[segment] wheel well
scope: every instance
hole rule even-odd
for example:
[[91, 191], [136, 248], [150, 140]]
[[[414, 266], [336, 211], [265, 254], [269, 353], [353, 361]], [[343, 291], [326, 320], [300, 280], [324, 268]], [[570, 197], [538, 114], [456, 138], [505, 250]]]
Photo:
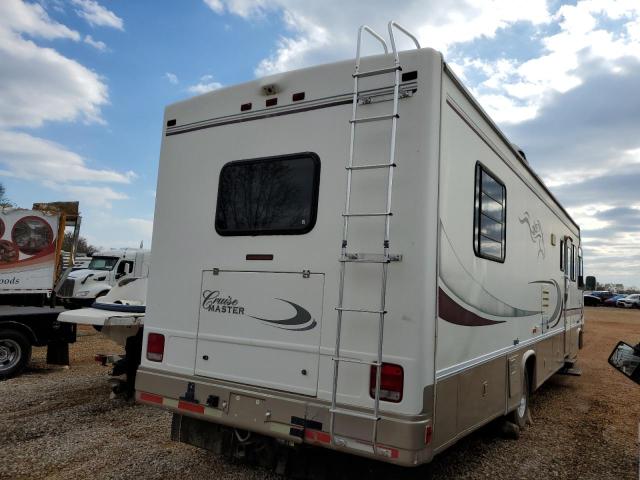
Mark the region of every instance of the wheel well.
[[16, 331], [24, 335], [31, 344], [37, 344], [37, 339], [32, 329], [25, 325], [17, 322], [10, 321], [0, 323], [0, 332], [5, 331]]
[[529, 388], [529, 392], [533, 392], [535, 389], [535, 373], [536, 363], [535, 354], [531, 354], [526, 358], [525, 363], [525, 371], [527, 372], [528, 376]]

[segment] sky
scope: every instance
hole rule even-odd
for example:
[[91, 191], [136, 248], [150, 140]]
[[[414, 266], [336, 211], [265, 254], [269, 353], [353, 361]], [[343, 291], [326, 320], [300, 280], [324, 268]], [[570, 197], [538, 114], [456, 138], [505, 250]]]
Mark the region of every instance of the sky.
[[0, 0], [0, 178], [11, 201], [24, 208], [37, 201], [80, 200], [83, 217], [82, 233], [91, 243], [102, 247], [150, 246], [164, 106], [173, 102], [264, 75], [354, 57], [357, 26], [365, 23], [384, 33], [387, 20], [394, 19], [415, 33], [422, 45], [437, 49], [510, 139], [525, 150], [530, 163], [582, 228], [586, 274], [595, 274], [599, 281], [640, 285], [640, 10], [640, 0], [399, 0], [393, 1], [305, 0]]

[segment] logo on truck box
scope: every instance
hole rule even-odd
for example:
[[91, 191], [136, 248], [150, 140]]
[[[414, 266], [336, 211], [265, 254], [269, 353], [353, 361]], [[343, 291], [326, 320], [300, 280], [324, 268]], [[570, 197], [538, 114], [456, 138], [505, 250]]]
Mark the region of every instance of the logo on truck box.
[[238, 300], [231, 296], [224, 294], [218, 290], [204, 290], [202, 293], [202, 308], [208, 312], [223, 313], [235, 315], [244, 315], [262, 322], [267, 325], [286, 330], [293, 331], [306, 331], [311, 330], [317, 326], [317, 322], [312, 317], [309, 311], [293, 302], [279, 298], [275, 299], [287, 303], [295, 309], [295, 314], [289, 318], [279, 319], [272, 319], [246, 314], [244, 306], [240, 306]]

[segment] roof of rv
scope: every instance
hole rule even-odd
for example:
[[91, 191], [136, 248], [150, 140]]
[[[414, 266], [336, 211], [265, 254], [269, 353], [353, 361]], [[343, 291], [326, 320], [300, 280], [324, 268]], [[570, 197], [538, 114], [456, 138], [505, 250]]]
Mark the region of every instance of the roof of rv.
[[[239, 84], [229, 86], [168, 105], [165, 111], [165, 122], [172, 121], [174, 125], [178, 118], [178, 127], [199, 124], [211, 118], [212, 109], [217, 118], [236, 116], [240, 113], [248, 114], [263, 110], [266, 106], [251, 105], [258, 99], [278, 98], [277, 108], [293, 104], [291, 94], [299, 92], [310, 94], [307, 99], [317, 100], [334, 96], [342, 90], [344, 94], [352, 95], [352, 78], [354, 58], [342, 61], [322, 64], [272, 75]], [[478, 111], [494, 131], [504, 142], [511, 152], [524, 166], [535, 180], [579, 231], [580, 227], [559, 202], [517, 149], [486, 112], [465, 86], [444, 61], [441, 53], [431, 48], [400, 52], [401, 58], [407, 59], [431, 56], [437, 57], [443, 66], [443, 72], [449, 76]], [[363, 57], [362, 64], [378, 62], [389, 54]], [[337, 84], [326, 79], [341, 78], [341, 72], [345, 72], [344, 78], [346, 83]], [[188, 112], [188, 119], [180, 118], [183, 112]], [[248, 105], [249, 111], [242, 111], [243, 105]], [[287, 91], [287, 96], [277, 95]], [[326, 74], [334, 71], [333, 75]]]

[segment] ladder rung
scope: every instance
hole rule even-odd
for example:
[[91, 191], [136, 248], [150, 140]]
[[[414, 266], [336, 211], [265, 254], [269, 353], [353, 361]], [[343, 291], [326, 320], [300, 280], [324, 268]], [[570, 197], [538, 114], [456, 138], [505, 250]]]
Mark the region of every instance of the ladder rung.
[[394, 167], [398, 166], [394, 163], [390, 164], [388, 163], [384, 163], [386, 164], [382, 164], [360, 165], [348, 167], [344, 167], [348, 170], [360, 170], [377, 169]]
[[337, 409], [328, 409], [331, 413], [367, 419], [372, 421], [376, 421], [380, 420], [380, 417], [371, 414], [354, 411], [344, 409], [340, 409], [336, 408]]
[[342, 216], [347, 217], [364, 217], [383, 216], [391, 216], [394, 214], [391, 212], [377, 212], [375, 213], [343, 213]]
[[350, 123], [364, 123], [378, 121], [387, 120], [395, 118], [399, 118], [399, 114], [391, 114], [387, 115], [376, 116], [357, 118], [349, 120]]
[[383, 255], [385, 254], [365, 253], [347, 253], [340, 257], [339, 261], [342, 262], [365, 263], [387, 263], [399, 261], [402, 261], [402, 254], [391, 254]]
[[332, 357], [333, 362], [342, 362], [367, 365], [376, 366], [382, 365], [378, 362], [374, 361], [367, 361], [358, 359], [354, 359], [347, 357]]
[[378, 310], [358, 309], [357, 309], [337, 307], [335, 308], [337, 311], [348, 312], [364, 313], [379, 314], [385, 314], [388, 312], [385, 310]]
[[402, 67], [398, 65], [398, 66], [391, 67], [362, 72], [354, 73], [352, 77], [360, 77], [358, 78], [373, 76], [380, 75], [393, 72], [397, 70], [402, 70]]

